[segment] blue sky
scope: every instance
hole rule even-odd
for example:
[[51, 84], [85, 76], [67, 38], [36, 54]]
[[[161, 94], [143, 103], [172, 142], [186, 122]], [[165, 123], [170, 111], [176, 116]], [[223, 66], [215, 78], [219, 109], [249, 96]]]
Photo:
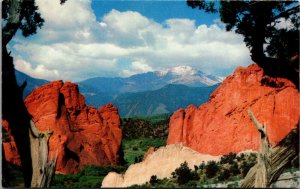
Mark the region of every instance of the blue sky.
[[181, 0], [173, 1], [157, 1], [152, 0], [142, 1], [115, 1], [117, 0], [111, 1], [97, 0], [92, 2], [92, 8], [98, 20], [100, 20], [104, 15], [109, 13], [113, 9], [124, 12], [125, 11], [136, 11], [147, 17], [152, 19], [157, 22], [162, 23], [166, 20], [172, 18], [186, 18], [195, 20], [197, 25], [204, 24], [210, 25], [214, 23], [214, 20], [219, 19], [218, 14], [207, 14], [202, 11], [199, 11], [199, 9], [193, 9], [187, 5], [186, 1]]
[[62, 7], [57, 0], [36, 0], [38, 6], [42, 16], [45, 20], [44, 26], [33, 36], [25, 38], [18, 34], [9, 45], [15, 59], [16, 68], [34, 77], [50, 80], [62, 79], [72, 81], [78, 81], [98, 76], [111, 77], [127, 77], [134, 74], [152, 71], [167, 70], [179, 66], [186, 66], [220, 76], [225, 76], [232, 73], [237, 66], [245, 66], [251, 63], [248, 49], [243, 42], [243, 37], [231, 32], [226, 32], [217, 14], [207, 14], [187, 6], [185, 1], [110, 1], [68, 0]]

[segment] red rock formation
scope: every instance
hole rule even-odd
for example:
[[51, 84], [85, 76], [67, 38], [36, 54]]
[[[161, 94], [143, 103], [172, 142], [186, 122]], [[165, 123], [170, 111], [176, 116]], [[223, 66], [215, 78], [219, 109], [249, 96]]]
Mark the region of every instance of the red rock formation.
[[247, 112], [250, 107], [258, 120], [262, 123], [266, 122], [269, 138], [272, 145], [276, 144], [286, 136], [292, 128], [294, 128], [299, 123], [299, 94], [294, 84], [287, 79], [279, 78], [274, 79], [264, 75], [261, 68], [255, 64], [245, 68], [237, 68], [233, 75], [227, 77], [224, 81], [211, 96], [209, 102], [198, 107], [191, 105], [184, 109], [177, 110], [172, 116], [170, 120], [169, 129], [168, 144], [172, 144], [181, 142], [185, 145], [201, 153], [207, 153], [213, 155], [222, 155], [231, 152], [239, 152], [245, 150], [257, 150], [259, 143], [258, 133]]
[[[36, 125], [39, 130], [44, 131], [49, 129], [54, 132], [49, 141], [49, 158], [58, 152], [58, 159], [56, 169], [57, 172], [68, 174], [77, 172], [81, 168], [88, 164], [100, 165], [115, 164], [119, 163], [119, 157], [118, 153], [121, 144], [122, 134], [120, 127], [120, 119], [117, 108], [110, 104], [101, 107], [97, 110], [95, 107], [86, 106], [84, 96], [79, 93], [77, 85], [69, 82], [55, 81], [35, 89], [25, 100], [26, 106]], [[9, 152], [7, 147], [4, 147], [5, 151], [5, 156]], [[7, 160], [11, 161], [7, 156]]]
[[20, 160], [15, 142], [14, 143], [14, 139], [11, 135], [10, 132], [9, 124], [6, 120], [2, 120], [2, 140], [3, 148], [4, 156], [7, 161], [12, 163], [12, 164], [20, 166], [21, 165], [21, 161]]

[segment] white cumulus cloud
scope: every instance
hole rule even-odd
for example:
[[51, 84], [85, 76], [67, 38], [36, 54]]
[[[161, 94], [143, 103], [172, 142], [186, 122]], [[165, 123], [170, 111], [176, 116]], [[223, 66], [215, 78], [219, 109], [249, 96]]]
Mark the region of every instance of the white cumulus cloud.
[[249, 51], [246, 47], [241, 36], [231, 32], [226, 32], [222, 26], [216, 24], [208, 25], [196, 25], [195, 20], [173, 18], [167, 20], [163, 23], [159, 23], [134, 11], [127, 11], [123, 12], [113, 9], [98, 21], [91, 7], [91, 1], [75, 0], [68, 0], [62, 7], [57, 0], [46, 1], [37, 0], [37, 4], [45, 21], [44, 26], [32, 37], [24, 39], [20, 36], [16, 37], [10, 48], [17, 59], [16, 64], [17, 69], [35, 77], [51, 80], [58, 79], [77, 81], [98, 76], [129, 76], [134, 74], [157, 70], [162, 70], [173, 67], [184, 65], [199, 69], [204, 72], [215, 74], [230, 74], [236, 66], [244, 66], [250, 63]]

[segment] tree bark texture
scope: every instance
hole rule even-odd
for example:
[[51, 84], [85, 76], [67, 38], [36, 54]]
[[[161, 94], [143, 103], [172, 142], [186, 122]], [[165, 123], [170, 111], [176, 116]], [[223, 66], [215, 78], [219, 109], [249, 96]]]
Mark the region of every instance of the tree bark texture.
[[31, 120], [30, 122], [30, 130], [29, 135], [31, 147], [31, 154], [33, 170], [32, 178], [31, 183], [31, 187], [45, 187], [42, 183], [43, 178], [47, 171], [48, 149], [48, 141], [53, 132], [48, 131], [44, 132], [39, 132], [35, 125]]
[[[274, 147], [269, 147], [267, 139], [263, 138], [261, 133], [261, 140], [260, 147], [258, 154], [257, 164], [252, 167], [242, 182], [241, 185], [242, 188], [251, 188], [256, 187], [265, 188], [270, 187], [271, 184], [276, 181], [282, 173], [285, 167], [295, 158], [299, 155], [299, 123], [298, 126], [289, 133], [279, 144]], [[260, 132], [266, 133], [266, 129], [261, 132], [265, 127], [257, 121], [251, 111], [248, 112], [253, 122]]]

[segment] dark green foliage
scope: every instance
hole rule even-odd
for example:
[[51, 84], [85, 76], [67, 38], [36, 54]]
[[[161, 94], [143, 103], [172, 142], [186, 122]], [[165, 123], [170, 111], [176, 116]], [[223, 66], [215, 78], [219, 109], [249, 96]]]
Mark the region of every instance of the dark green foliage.
[[243, 161], [240, 166], [241, 172], [242, 173], [242, 177], [245, 177], [246, 176], [248, 172], [251, 168], [252, 167], [255, 165], [255, 162], [253, 162], [249, 161], [251, 162]]
[[126, 167], [122, 166], [114, 166], [110, 165], [106, 166], [101, 166], [103, 167], [92, 165], [88, 165], [86, 166], [80, 170], [79, 175], [92, 176], [102, 176], [107, 174], [111, 171], [118, 172], [118, 173], [122, 172], [126, 170]]
[[104, 177], [102, 176], [103, 177], [95, 176], [82, 176], [79, 178], [79, 182], [75, 183], [74, 187], [78, 187], [80, 188], [84, 187], [93, 188], [97, 188], [101, 187], [101, 184]]
[[145, 184], [139, 185], [133, 185], [128, 188], [174, 188], [179, 186], [171, 179], [163, 178], [165, 179], [159, 179], [154, 175], [150, 178], [154, 179], [151, 181], [150, 179], [150, 182], [146, 182]]
[[21, 167], [11, 164], [5, 161], [5, 159], [2, 159], [2, 185], [3, 187], [7, 187], [11, 188], [14, 187], [21, 186], [24, 184], [23, 175]]
[[234, 160], [235, 158], [236, 160], [236, 154], [235, 154], [231, 152], [229, 154], [222, 156], [220, 160], [220, 164], [226, 164], [227, 163], [232, 164]]
[[134, 163], [138, 163], [142, 161], [143, 159], [143, 155], [141, 155], [136, 157], [135, 158]]
[[130, 117], [133, 119], [141, 119], [147, 121], [151, 122], [149, 123], [153, 125], [158, 125], [166, 123], [169, 123], [169, 119], [172, 114], [168, 113], [164, 113], [166, 114], [152, 115], [154, 116], [142, 117], [138, 117], [140, 116], [134, 117]]
[[208, 161], [207, 165], [205, 166], [206, 172], [205, 172], [207, 177], [210, 178], [214, 177], [219, 170], [220, 168], [217, 162], [215, 161]]
[[184, 187], [191, 188], [196, 188], [198, 183], [198, 181], [196, 180], [191, 180], [187, 182], [184, 186]]
[[207, 2], [203, 1], [187, 0], [188, 7], [189, 6], [193, 7], [191, 8], [195, 8], [198, 7], [201, 11], [201, 9], [208, 13], [213, 13], [217, 12], [216, 8], [214, 7], [214, 3], [213, 1]]
[[134, 151], [137, 151], [138, 149], [138, 147], [134, 147], [136, 146], [132, 147], [133, 152]]
[[199, 166], [198, 168], [202, 170], [205, 169], [205, 164], [203, 160], [202, 162]]
[[[35, 34], [37, 30], [37, 28], [41, 28], [44, 22], [44, 19], [43, 19], [38, 11], [38, 7], [35, 5], [35, 1], [33, 0], [31, 1], [22, 1], [20, 7], [20, 22], [18, 28], [19, 29], [21, 29], [23, 35], [26, 37], [30, 35]], [[2, 18], [6, 21], [9, 17], [9, 10], [11, 6], [14, 6], [12, 1], [7, 0], [3, 0], [2, 3]], [[5, 26], [9, 27], [11, 26], [7, 25]]]
[[236, 175], [240, 174], [240, 172], [237, 162], [233, 161], [231, 165], [230, 166], [229, 171], [230, 171], [232, 175]]
[[143, 157], [144, 153], [149, 149], [147, 148], [153, 147], [158, 148], [166, 145], [166, 138], [140, 138], [138, 139], [123, 139], [122, 143], [122, 147], [124, 152], [124, 158], [127, 163], [130, 164], [137, 162], [141, 162], [140, 161]]
[[236, 157], [238, 162], [245, 160], [245, 155], [243, 153], [241, 154]]
[[127, 168], [127, 166], [103, 166], [103, 167], [91, 165], [87, 165], [87, 166], [81, 169], [78, 174], [74, 174], [66, 175], [56, 174], [55, 176], [51, 187], [74, 187], [83, 188], [81, 187], [97, 188], [101, 187], [101, 184], [104, 178], [108, 173], [113, 171], [114, 172], [120, 173], [124, 172]]
[[164, 114], [158, 116], [139, 118], [125, 118], [121, 119], [121, 125], [123, 137], [122, 146], [125, 161], [129, 164], [136, 163], [142, 161], [144, 153], [151, 147], [158, 148], [166, 145], [166, 140], [168, 133], [168, 125], [170, 114]]
[[285, 62], [290, 62], [289, 58], [295, 55], [295, 53], [299, 48], [299, 30], [294, 29], [292, 30], [287, 31], [286, 29], [281, 29], [275, 32], [271, 40], [269, 45], [266, 50], [270, 56], [278, 58]]
[[229, 170], [227, 169], [222, 169], [219, 174], [218, 179], [220, 181], [224, 181], [228, 179], [231, 175]]
[[188, 182], [192, 180], [198, 180], [199, 178], [198, 174], [196, 172], [191, 170], [188, 166], [187, 162], [185, 162], [181, 164], [179, 168], [175, 169], [174, 173], [173, 171], [172, 174], [173, 178], [175, 178], [177, 183], [180, 185], [186, 184]]
[[156, 175], [152, 175], [149, 182], [150, 182], [151, 185], [153, 185], [157, 183], [158, 183], [159, 180], [158, 179]]
[[22, 29], [22, 34], [26, 37], [30, 35], [35, 34], [37, 30], [37, 28], [41, 28], [44, 22], [44, 19], [43, 19], [38, 11], [38, 7], [36, 6], [35, 5], [35, 1], [23, 1], [22, 6], [21, 14], [23, 17], [22, 23], [20, 27], [21, 31]]
[[149, 138], [166, 138], [168, 134], [168, 127], [170, 114], [164, 114], [160, 116], [151, 117], [139, 118], [125, 118], [121, 119], [121, 126], [124, 140], [125, 139], [130, 139], [146, 137]]

